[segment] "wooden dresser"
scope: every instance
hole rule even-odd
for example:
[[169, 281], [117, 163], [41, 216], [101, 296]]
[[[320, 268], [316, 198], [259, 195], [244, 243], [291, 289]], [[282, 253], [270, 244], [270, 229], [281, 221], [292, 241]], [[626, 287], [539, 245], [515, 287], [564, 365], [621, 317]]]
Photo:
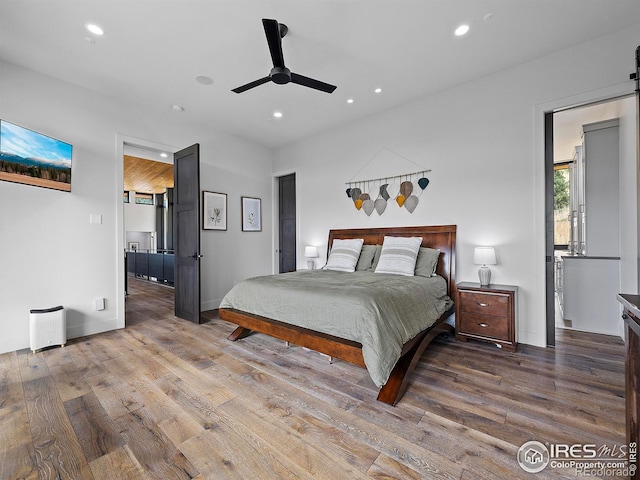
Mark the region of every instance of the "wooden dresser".
[[[619, 294], [617, 298], [624, 307], [623, 317], [625, 324], [625, 388], [626, 410], [626, 441], [630, 450], [635, 446], [636, 454], [640, 435], [639, 426], [640, 408], [640, 295]], [[630, 478], [640, 478], [637, 473]]]
[[456, 305], [456, 339], [462, 341], [473, 339], [493, 343], [499, 347], [512, 351], [516, 351], [515, 322], [517, 307], [517, 295], [518, 287], [509, 285], [500, 285], [494, 284], [487, 286], [481, 286], [477, 283], [462, 282], [457, 285], [458, 295]]

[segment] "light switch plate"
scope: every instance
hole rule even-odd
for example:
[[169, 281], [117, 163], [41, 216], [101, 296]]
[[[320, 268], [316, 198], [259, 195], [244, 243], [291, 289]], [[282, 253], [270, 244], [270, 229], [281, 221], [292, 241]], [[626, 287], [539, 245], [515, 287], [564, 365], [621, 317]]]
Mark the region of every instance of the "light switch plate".
[[97, 311], [101, 311], [105, 309], [105, 298], [101, 297], [94, 299], [95, 307], [95, 308]]

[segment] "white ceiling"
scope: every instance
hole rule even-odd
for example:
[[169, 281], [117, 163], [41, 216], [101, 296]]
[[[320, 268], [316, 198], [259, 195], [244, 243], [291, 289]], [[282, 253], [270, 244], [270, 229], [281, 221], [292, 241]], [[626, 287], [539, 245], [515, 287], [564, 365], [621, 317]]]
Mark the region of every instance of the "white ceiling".
[[[0, 0], [0, 58], [5, 60], [154, 111], [158, 115], [179, 115], [188, 124], [196, 122], [273, 148], [486, 75], [640, 23], [640, 0], [187, 0]], [[231, 93], [231, 89], [267, 75], [272, 66], [261, 18], [274, 18], [290, 27], [283, 41], [285, 64], [294, 72], [339, 86], [332, 95], [291, 84], [282, 86], [269, 83], [241, 94]], [[84, 29], [88, 21], [102, 26], [106, 34], [97, 39]], [[454, 37], [453, 30], [463, 22], [472, 27], [465, 37]], [[213, 85], [201, 85], [194, 78], [206, 75], [214, 80]], [[180, 114], [170, 110], [175, 103], [185, 108]], [[276, 120], [271, 114], [278, 109], [284, 117]], [[490, 21], [482, 20], [488, 13], [494, 14]], [[379, 95], [372, 92], [377, 86], [383, 89]]]
[[555, 113], [553, 118], [554, 124], [554, 163], [562, 162], [572, 160], [574, 156], [576, 146], [582, 145], [582, 126], [588, 124], [612, 119], [620, 117], [627, 107], [630, 110], [634, 108], [636, 100], [634, 96], [627, 96], [627, 97], [571, 109]]

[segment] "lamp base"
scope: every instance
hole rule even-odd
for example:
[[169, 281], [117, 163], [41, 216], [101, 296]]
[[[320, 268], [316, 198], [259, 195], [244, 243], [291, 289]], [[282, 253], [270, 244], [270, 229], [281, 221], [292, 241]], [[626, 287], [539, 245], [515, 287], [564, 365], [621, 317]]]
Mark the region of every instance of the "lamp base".
[[489, 268], [485, 265], [483, 265], [478, 271], [479, 278], [481, 287], [482, 286], [488, 286], [490, 283], [491, 272]]
[[315, 260], [307, 260], [308, 270], [314, 270], [315, 268]]

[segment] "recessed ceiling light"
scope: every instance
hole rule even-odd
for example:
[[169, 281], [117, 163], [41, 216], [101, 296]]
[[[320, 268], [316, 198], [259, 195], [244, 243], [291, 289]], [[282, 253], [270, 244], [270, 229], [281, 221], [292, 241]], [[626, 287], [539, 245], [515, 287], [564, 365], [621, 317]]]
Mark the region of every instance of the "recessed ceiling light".
[[348, 100], [347, 98], [347, 103], [350, 104], [354, 103], [354, 99], [350, 98]]
[[203, 85], [210, 85], [214, 83], [214, 81], [211, 77], [205, 76], [198, 76], [195, 78], [197, 82]]
[[454, 32], [456, 36], [461, 36], [466, 34], [469, 30], [469, 25], [463, 24], [456, 28], [455, 32]]
[[281, 118], [283, 116], [282, 112], [277, 111], [273, 113], [273, 116], [276, 118]]
[[164, 152], [160, 153], [160, 156], [164, 158], [167, 158], [168, 156], [168, 154]]
[[381, 88], [377, 88], [373, 91], [376, 93], [381, 93], [382, 91], [382, 89]]
[[184, 108], [182, 106], [175, 104], [171, 106], [171, 109], [175, 112], [183, 112], [184, 110]]
[[92, 33], [100, 36], [104, 35], [104, 30], [100, 27], [98, 25], [92, 24], [87, 24], [86, 27], [87, 30]]

